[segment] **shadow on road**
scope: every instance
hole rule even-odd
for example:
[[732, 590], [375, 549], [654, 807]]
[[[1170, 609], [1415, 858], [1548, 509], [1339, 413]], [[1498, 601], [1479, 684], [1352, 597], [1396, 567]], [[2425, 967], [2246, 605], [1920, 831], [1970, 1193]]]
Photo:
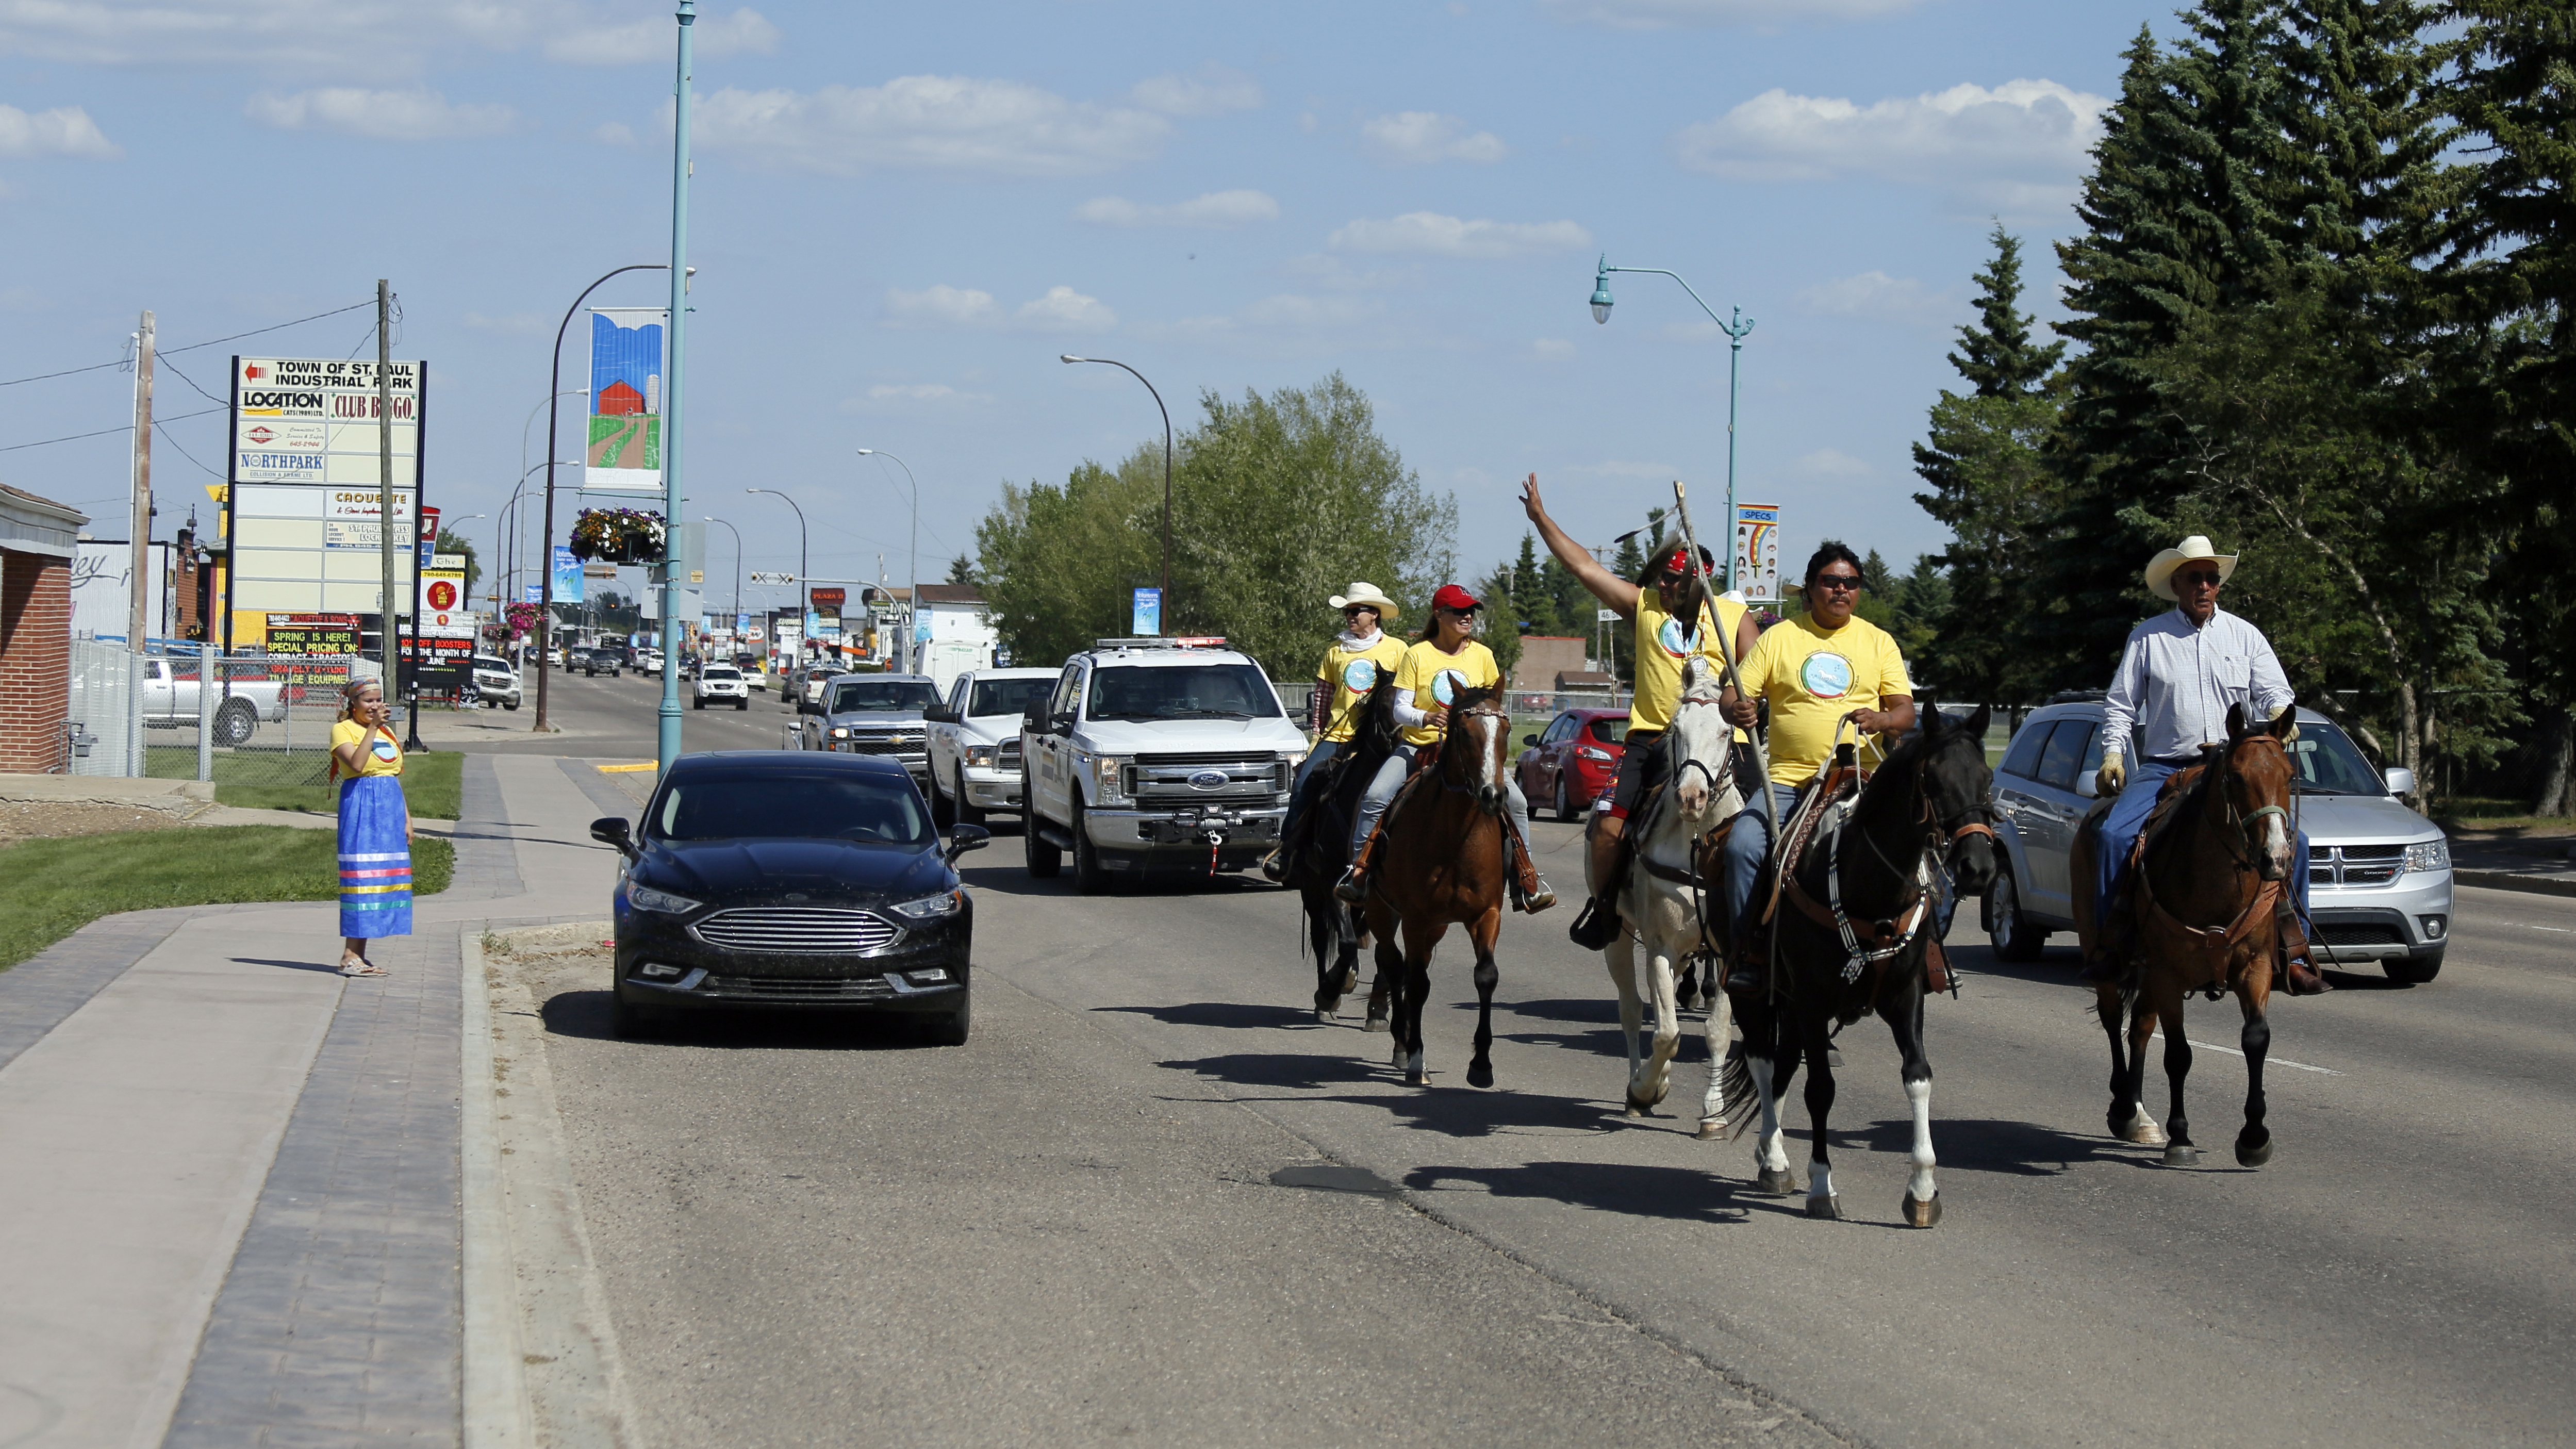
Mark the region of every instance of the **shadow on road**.
[[336, 974], [339, 968], [334, 964], [322, 962], [296, 961], [256, 958], [229, 958], [236, 964], [249, 964], [329, 974]]
[[[2004, 1119], [1942, 1118], [1936, 1092], [1933, 1139], [1942, 1170], [1991, 1172], [2017, 1176], [2055, 1176], [2079, 1166], [2095, 1163], [2128, 1165], [2140, 1162], [2142, 1149], [2099, 1135], [2070, 1133], [2038, 1123]], [[1903, 1156], [1911, 1152], [1913, 1127], [1910, 1119], [1889, 1118], [1854, 1127], [1837, 1126], [1831, 1135], [1835, 1146]], [[1790, 1104], [1784, 1104], [1784, 1117], [1790, 1116]]]
[[787, 1012], [707, 1011], [683, 1018], [657, 1017], [650, 1040], [636, 1041], [618, 1037], [610, 1028], [611, 993], [605, 990], [573, 990], [552, 995], [540, 1007], [541, 1018], [549, 1035], [645, 1046], [673, 1045], [727, 1049], [776, 1050], [840, 1050], [933, 1049], [922, 1039], [913, 1020], [901, 1014], [855, 1011], [840, 1016], [800, 1017]]
[[1755, 1194], [1748, 1183], [1731, 1181], [1697, 1169], [1584, 1162], [1541, 1161], [1514, 1167], [1421, 1167], [1407, 1174], [1404, 1186], [1416, 1192], [1434, 1193], [1478, 1185], [1495, 1197], [1543, 1199], [1611, 1213], [1717, 1225], [1737, 1225], [1749, 1222], [1756, 1211], [1799, 1217], [1804, 1209], [1797, 1199]]
[[1200, 1002], [1155, 1006], [1099, 1007], [1095, 1011], [1147, 1015], [1166, 1025], [1213, 1027], [1231, 1029], [1275, 1029], [1317, 1025], [1312, 1008], [1246, 1003]]

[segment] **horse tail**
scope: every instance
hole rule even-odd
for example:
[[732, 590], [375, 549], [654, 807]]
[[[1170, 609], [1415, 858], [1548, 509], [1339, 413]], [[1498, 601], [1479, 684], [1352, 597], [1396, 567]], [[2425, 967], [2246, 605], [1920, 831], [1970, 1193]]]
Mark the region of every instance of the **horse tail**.
[[1757, 1115], [1758, 1094], [1749, 1065], [1750, 1055], [1743, 1042], [1738, 1042], [1716, 1067], [1719, 1101], [1718, 1112], [1730, 1126], [1727, 1138], [1730, 1142], [1741, 1136]]

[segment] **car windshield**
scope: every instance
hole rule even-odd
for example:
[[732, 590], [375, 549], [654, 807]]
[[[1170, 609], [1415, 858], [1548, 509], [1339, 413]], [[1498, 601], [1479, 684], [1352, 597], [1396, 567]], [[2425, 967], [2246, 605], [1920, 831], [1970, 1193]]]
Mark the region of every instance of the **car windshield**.
[[936, 687], [925, 681], [857, 678], [835, 679], [829, 687], [828, 713], [917, 711], [937, 704]]
[[882, 777], [837, 773], [783, 773], [763, 776], [719, 775], [681, 780], [666, 789], [647, 822], [650, 837], [677, 842], [745, 838], [837, 839], [877, 845], [923, 847], [935, 844], [935, 832], [918, 796], [904, 776]]
[[2289, 742], [2287, 748], [2298, 773], [2297, 788], [2303, 794], [2354, 795], [2386, 795], [2385, 781], [2338, 726], [2321, 722], [2302, 721], [2298, 739]]
[[1056, 683], [1055, 676], [1010, 680], [978, 680], [972, 687], [966, 713], [970, 716], [1006, 715], [1023, 715], [1041, 706]]
[[475, 656], [473, 662], [475, 667], [487, 670], [505, 670], [510, 667], [506, 661], [495, 657], [483, 656]]
[[1587, 730], [1592, 739], [1603, 743], [1624, 744], [1630, 722], [1626, 717], [1594, 719]]
[[703, 667], [701, 677], [708, 680], [738, 680], [742, 677], [739, 671], [733, 667], [721, 665], [708, 665]]
[[1282, 714], [1274, 693], [1260, 670], [1250, 664], [1208, 664], [1181, 666], [1116, 666], [1094, 669], [1089, 685], [1086, 716], [1095, 720], [1143, 720], [1190, 717], [1267, 718]]

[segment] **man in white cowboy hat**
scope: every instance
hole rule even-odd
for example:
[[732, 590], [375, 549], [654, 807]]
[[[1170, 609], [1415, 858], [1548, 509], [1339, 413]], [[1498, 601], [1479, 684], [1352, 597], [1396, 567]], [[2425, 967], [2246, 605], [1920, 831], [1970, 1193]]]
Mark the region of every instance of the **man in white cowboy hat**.
[[[2219, 590], [2238, 565], [2237, 555], [2219, 553], [2206, 535], [2193, 535], [2153, 556], [2143, 574], [2149, 590], [2178, 606], [2133, 628], [2105, 699], [2098, 792], [2114, 800], [2101, 819], [2096, 874], [2095, 920], [2108, 929], [2126, 876], [2130, 849], [2146, 822], [2164, 779], [2200, 762], [2204, 745], [2227, 743], [2230, 706], [2243, 705], [2248, 719], [2268, 720], [2293, 705], [2293, 691], [2269, 641], [2253, 624], [2218, 607]], [[2288, 971], [2292, 995], [2331, 989], [2306, 958], [2305, 941], [2293, 942]], [[2292, 895], [2304, 910], [2309, 851], [2303, 831], [2295, 842]], [[2106, 980], [2120, 969], [2113, 952], [2087, 966], [2087, 977]]]
[[1393, 674], [1403, 657], [1406, 645], [1379, 627], [1400, 617], [1399, 607], [1371, 582], [1353, 581], [1345, 593], [1328, 597], [1327, 604], [1342, 613], [1345, 627], [1325, 650], [1317, 671], [1307, 727], [1316, 743], [1295, 777], [1288, 813], [1281, 826], [1281, 844], [1261, 863], [1264, 874], [1276, 882], [1285, 878], [1287, 853], [1301, 819], [1312, 803], [1310, 782], [1320, 767], [1348, 747], [1358, 731], [1361, 711], [1380, 676]]

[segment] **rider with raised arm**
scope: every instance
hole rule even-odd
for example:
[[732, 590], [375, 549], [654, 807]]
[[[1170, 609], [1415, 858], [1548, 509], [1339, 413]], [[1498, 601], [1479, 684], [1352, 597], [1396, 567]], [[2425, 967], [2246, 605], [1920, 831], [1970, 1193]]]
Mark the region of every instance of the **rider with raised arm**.
[[[1637, 581], [1622, 580], [1605, 568], [1559, 527], [1543, 508], [1534, 472], [1526, 480], [1522, 497], [1526, 513], [1552, 555], [1606, 606], [1634, 624], [1635, 681], [1626, 742], [1610, 792], [1595, 801], [1586, 830], [1594, 894], [1568, 931], [1574, 943], [1586, 950], [1604, 949], [1617, 938], [1626, 823], [1648, 794], [1666, 782], [1666, 752], [1651, 747], [1668, 727], [1679, 700], [1683, 664], [1692, 653], [1720, 660], [1722, 639], [1732, 636], [1736, 658], [1748, 654], [1761, 633], [1742, 601], [1705, 599], [1685, 546], [1671, 540], [1658, 545]], [[1713, 567], [1713, 557], [1702, 547], [1701, 566]]]
[[[1421, 750], [1442, 740], [1452, 702], [1467, 689], [1499, 689], [1502, 674], [1490, 649], [1471, 638], [1476, 614], [1483, 604], [1457, 584], [1447, 584], [1434, 593], [1430, 621], [1419, 640], [1407, 648], [1396, 674], [1393, 704], [1400, 743], [1372, 779], [1355, 813], [1351, 842], [1354, 861], [1334, 890], [1337, 898], [1354, 905], [1365, 901], [1369, 853], [1379, 823]], [[1555, 904], [1555, 895], [1538, 875], [1521, 830], [1529, 808], [1516, 778], [1506, 773], [1509, 807], [1506, 832], [1513, 854], [1511, 883], [1519, 910], [1534, 913]]]
[[1262, 872], [1273, 881], [1284, 879], [1289, 850], [1305, 812], [1312, 807], [1313, 779], [1321, 767], [1348, 746], [1357, 734], [1362, 712], [1380, 675], [1392, 675], [1401, 662], [1407, 645], [1381, 629], [1379, 623], [1397, 619], [1400, 608], [1371, 583], [1354, 581], [1344, 595], [1333, 596], [1326, 602], [1342, 613], [1346, 626], [1326, 649], [1317, 669], [1307, 728], [1317, 740], [1297, 772], [1281, 834], [1282, 845], [1262, 861]]
[[[2114, 800], [2099, 822], [2094, 921], [2100, 939], [2123, 943], [2086, 963], [2087, 980], [2114, 981], [2124, 966], [2129, 927], [2113, 910], [2127, 880], [2130, 850], [2151, 813], [2162, 782], [2175, 772], [2201, 763], [2204, 746], [2227, 743], [2229, 707], [2243, 704], [2249, 724], [2274, 719], [2294, 702], [2294, 693], [2270, 643], [2255, 625], [2216, 606], [2220, 589], [2237, 564], [2236, 555], [2219, 555], [2207, 537], [2195, 534], [2153, 556], [2143, 574], [2150, 591], [2177, 606], [2133, 628], [2105, 700], [2097, 792]], [[2285, 910], [2280, 919], [2290, 994], [2303, 996], [2333, 989], [2313, 967], [2295, 913]], [[2310, 847], [2302, 830], [2296, 836], [2289, 894], [2298, 911], [2305, 911]], [[2127, 763], [2134, 742], [2138, 759]]]
[[[1898, 644], [1884, 630], [1853, 613], [1864, 578], [1855, 554], [1839, 542], [1827, 542], [1809, 559], [1804, 578], [1805, 613], [1765, 632], [1738, 666], [1744, 694], [1728, 689], [1721, 702], [1727, 718], [1742, 728], [1754, 724], [1758, 699], [1770, 704], [1768, 769], [1773, 810], [1784, 825], [1794, 812], [1799, 791], [1815, 780], [1832, 757], [1842, 724], [1847, 720], [1863, 735], [1863, 763], [1875, 758], [1876, 746], [1867, 737], [1901, 735], [1915, 725], [1913, 690]], [[1763, 801], [1746, 805], [1729, 828], [1721, 852], [1734, 938], [1727, 988], [1743, 992], [1763, 989], [1764, 977], [1742, 948], [1755, 924], [1754, 893], [1773, 843]]]

